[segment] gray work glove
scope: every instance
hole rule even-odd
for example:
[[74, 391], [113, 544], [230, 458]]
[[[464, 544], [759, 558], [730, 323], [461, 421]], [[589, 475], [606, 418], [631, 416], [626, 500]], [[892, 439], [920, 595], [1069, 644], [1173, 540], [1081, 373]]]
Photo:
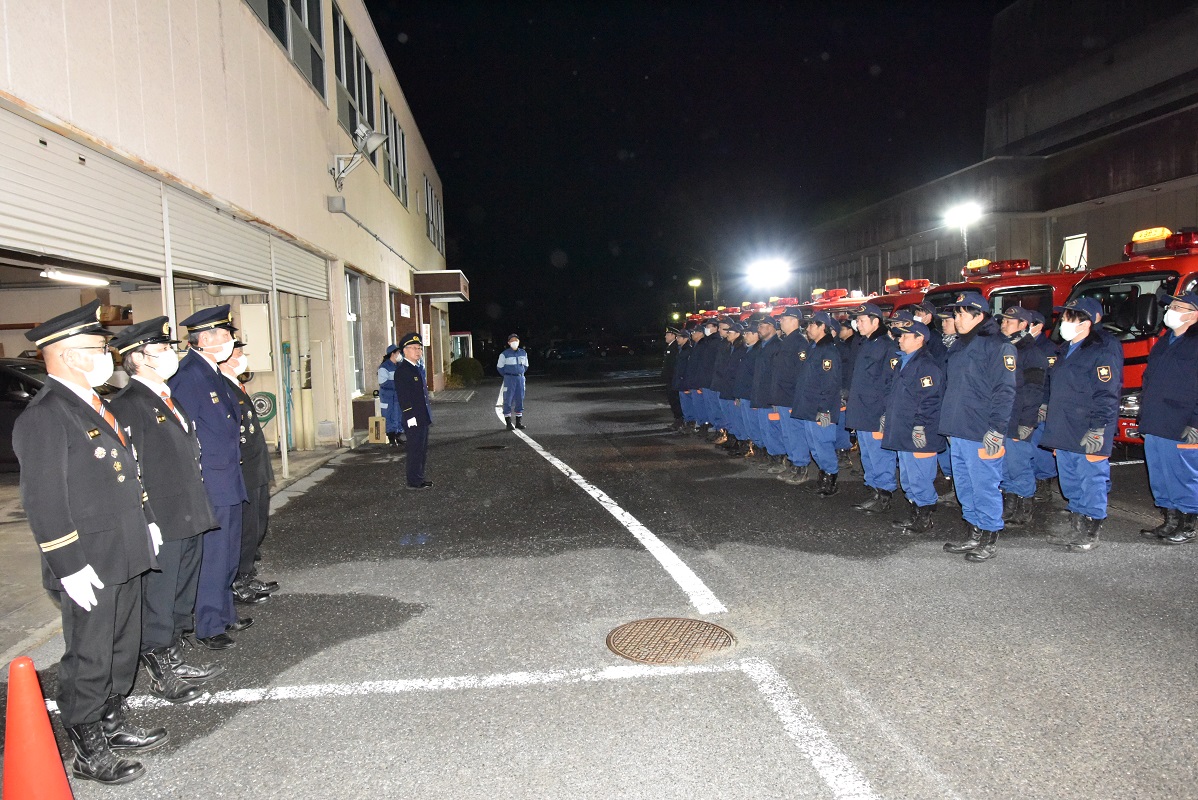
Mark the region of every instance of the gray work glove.
[[1086, 454], [1093, 454], [1102, 449], [1104, 441], [1104, 429], [1089, 429], [1080, 443], [1083, 449]]
[[879, 426], [878, 433], [884, 433], [886, 419], [885, 415], [881, 415], [879, 422]]
[[1038, 410], [1037, 422], [1042, 423], [1046, 421], [1048, 410], [1048, 404], [1042, 404]]
[[912, 436], [913, 445], [921, 450], [927, 447], [927, 438], [925, 426], [921, 425], [918, 425], [913, 427]]
[[1031, 438], [1034, 431], [1034, 428], [1030, 426], [1024, 426], [1022, 425], [1018, 427], [1017, 435], [1018, 433], [1018, 439], [1025, 441]]
[[1182, 433], [1182, 439], [1183, 443], [1193, 445], [1198, 444], [1198, 429], [1192, 426], [1187, 426]]
[[992, 457], [998, 455], [1003, 446], [1004, 436], [1000, 432], [993, 430], [988, 430], [982, 440], [987, 455]]
[[826, 427], [832, 425], [830, 412], [817, 412], [816, 423], [821, 427]]

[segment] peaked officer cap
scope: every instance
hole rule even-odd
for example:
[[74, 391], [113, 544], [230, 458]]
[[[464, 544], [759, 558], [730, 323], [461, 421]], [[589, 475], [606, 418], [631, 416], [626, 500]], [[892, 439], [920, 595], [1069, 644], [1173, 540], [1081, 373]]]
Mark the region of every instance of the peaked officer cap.
[[991, 309], [985, 298], [979, 292], [973, 291], [966, 291], [959, 294], [954, 302], [948, 305], [949, 308], [966, 308], [971, 309], [985, 313], [990, 313]]
[[881, 319], [885, 316], [880, 308], [876, 305], [872, 303], [864, 303], [861, 305], [850, 309], [846, 312], [852, 316], [869, 315]]
[[149, 320], [129, 326], [115, 335], [110, 344], [122, 355], [138, 347], [151, 343], [178, 344], [179, 342], [171, 337], [171, 330], [168, 318], [164, 315]]
[[1068, 310], [1088, 317], [1090, 321], [1097, 321], [1102, 314], [1102, 307], [1100, 302], [1094, 298], [1084, 297], [1070, 299], [1064, 306], [1054, 309], [1060, 311]]
[[1006, 308], [999, 316], [1003, 318], [1029, 322], [1029, 325], [1033, 323], [1032, 313], [1027, 309], [1017, 305]]
[[1191, 291], [1189, 292], [1182, 292], [1171, 296], [1167, 298], [1166, 303], [1170, 303], [1174, 301], [1184, 303], [1192, 306], [1198, 309], [1198, 293]]
[[422, 340], [419, 334], [415, 332], [406, 333], [399, 343], [399, 348], [405, 348], [410, 345], [419, 345], [423, 346]]
[[906, 333], [917, 334], [926, 339], [930, 338], [930, 332], [928, 328], [924, 323], [911, 319], [901, 319], [892, 322], [891, 328], [901, 334]]
[[94, 300], [86, 305], [61, 314], [35, 327], [23, 335], [39, 349], [49, 344], [77, 335], [91, 335], [114, 336], [113, 332], [103, 327], [100, 321], [101, 305], [100, 300]]
[[180, 322], [180, 326], [188, 328], [188, 334], [222, 327], [232, 333], [236, 332], [237, 328], [233, 326], [229, 304], [222, 305], [199, 310]]

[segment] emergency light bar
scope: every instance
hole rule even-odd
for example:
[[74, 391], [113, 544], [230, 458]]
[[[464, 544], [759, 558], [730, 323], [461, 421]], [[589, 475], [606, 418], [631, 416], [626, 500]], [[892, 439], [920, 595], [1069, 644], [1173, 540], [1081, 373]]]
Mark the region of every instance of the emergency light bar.
[[966, 278], [972, 275], [976, 275], [984, 271], [991, 263], [989, 259], [981, 258], [971, 260], [961, 269], [961, 277]]
[[1130, 242], [1124, 248], [1125, 258], [1132, 259], [1178, 253], [1194, 253], [1198, 248], [1198, 228], [1184, 228], [1175, 233], [1166, 227], [1156, 227], [1135, 232]]
[[848, 295], [848, 290], [843, 288], [838, 288], [824, 291], [822, 297], [823, 300], [832, 300], [847, 297]]
[[1030, 259], [1014, 259], [994, 262], [991, 262], [988, 267], [989, 273], [1013, 273], [1030, 268]]

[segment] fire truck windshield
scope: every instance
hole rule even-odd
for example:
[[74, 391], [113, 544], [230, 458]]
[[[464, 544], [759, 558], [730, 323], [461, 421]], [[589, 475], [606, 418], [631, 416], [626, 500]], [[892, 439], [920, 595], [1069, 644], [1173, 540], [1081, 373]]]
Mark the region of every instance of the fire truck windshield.
[[1160, 303], [1160, 299], [1172, 293], [1177, 281], [1177, 274], [1170, 272], [1157, 272], [1082, 281], [1075, 289], [1070, 297], [1089, 297], [1099, 301], [1103, 309], [1102, 326], [1121, 342], [1135, 341], [1153, 336], [1159, 332], [1163, 317], [1163, 308]]

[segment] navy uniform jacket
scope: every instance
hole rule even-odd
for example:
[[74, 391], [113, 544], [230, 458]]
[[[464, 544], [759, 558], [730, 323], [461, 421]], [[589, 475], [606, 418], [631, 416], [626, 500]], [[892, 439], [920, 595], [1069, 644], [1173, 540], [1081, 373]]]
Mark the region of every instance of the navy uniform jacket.
[[948, 349], [944, 343], [944, 339], [943, 334], [939, 331], [932, 329], [930, 331], [931, 336], [925, 343], [922, 349], [926, 349], [929, 355], [936, 360], [942, 371], [946, 368], [948, 355]]
[[1060, 354], [1060, 346], [1055, 342], [1049, 336], [1042, 333], [1040, 336], [1036, 337], [1036, 345], [1041, 352], [1045, 357], [1047, 366], [1047, 370], [1045, 374], [1044, 389], [1045, 403], [1050, 390], [1052, 371]]
[[712, 389], [719, 393], [722, 399], [735, 398], [735, 388], [737, 372], [746, 351], [739, 338], [735, 343], [725, 343], [724, 346], [727, 351], [718, 363], [712, 386]]
[[674, 372], [670, 380], [670, 388], [680, 391], [689, 388], [686, 384], [686, 373], [689, 367], [689, 361], [693, 353], [692, 343], [688, 340], [679, 345], [674, 366]]
[[839, 415], [842, 381], [840, 353], [833, 336], [827, 335], [800, 354], [801, 368], [796, 384], [796, 390], [791, 406], [791, 418], [814, 421], [820, 412], [830, 412], [834, 424]]
[[717, 334], [710, 334], [701, 339], [695, 346], [695, 351], [692, 355], [688, 368], [688, 378], [693, 388], [710, 388], [713, 378], [714, 364], [717, 350], [722, 341]]
[[1047, 399], [1044, 384], [1048, 368], [1047, 358], [1033, 337], [1026, 335], [1021, 337], [1015, 342], [1017, 366], [1016, 375], [1016, 392], [1009, 425], [1005, 435], [1014, 438], [1018, 438], [1018, 428], [1023, 425], [1034, 429], [1038, 423], [1039, 408]]
[[1069, 344], [1063, 344], [1061, 356], [1054, 367], [1049, 406], [1041, 447], [1083, 454], [1082, 440], [1089, 429], [1104, 429], [1103, 449], [1093, 455], [1110, 456], [1116, 430], [1122, 382], [1123, 355], [1121, 345], [1105, 330], [1094, 327], [1072, 355], [1067, 355]]
[[1014, 347], [1001, 333], [994, 318], [986, 318], [967, 334], [960, 334], [949, 350], [945, 390], [939, 432], [944, 435], [980, 442], [990, 429], [1005, 435], [1010, 421], [1015, 394], [1016, 355]]
[[1192, 326], [1180, 338], [1170, 332], [1159, 340], [1151, 350], [1143, 380], [1139, 428], [1142, 433], [1179, 441], [1186, 426], [1198, 428], [1198, 324]]
[[263, 433], [261, 424], [256, 414], [251, 398], [240, 382], [228, 379], [231, 390], [237, 399], [240, 412], [240, 437], [242, 473], [247, 489], [257, 489], [270, 484], [274, 480], [273, 466], [271, 462], [269, 449]]
[[[62, 592], [60, 578], [73, 574], [90, 564], [106, 587], [121, 584], [157, 566], [147, 523], [156, 521], [141, 482], [131, 438], [126, 434], [127, 447], [103, 417], [56, 379], [50, 378], [14, 423], [13, 445], [20, 464], [20, 487], [23, 506], [42, 557], [43, 587]], [[126, 424], [117, 416], [118, 425]]]
[[772, 382], [772, 375], [773, 357], [780, 345], [779, 337], [775, 334], [767, 340], [763, 339], [759, 341], [758, 348], [760, 352], [754, 364], [754, 370], [750, 395], [752, 408], [763, 408], [772, 406], [770, 394]]
[[688, 343], [679, 354], [679, 390], [693, 390], [701, 387], [696, 381], [700, 369], [701, 353], [702, 348], [700, 344], [688, 339]]
[[720, 372], [731, 350], [730, 342], [722, 338], [719, 338], [719, 334], [714, 334], [712, 338], [718, 339], [713, 349], [714, 352], [711, 381], [707, 385], [716, 391], [720, 391], [716, 387]]
[[676, 342], [667, 345], [664, 354], [661, 375], [662, 379], [668, 387], [672, 387], [675, 369], [679, 348]]
[[789, 408], [794, 396], [796, 383], [801, 364], [799, 354], [807, 349], [809, 342], [797, 329], [795, 332], [780, 337], [772, 357], [772, 378], [770, 392], [771, 405]]
[[753, 378], [755, 371], [756, 365], [762, 354], [762, 349], [760, 342], [755, 345], [745, 345], [745, 351], [739, 362], [733, 389], [734, 398], [744, 401], [749, 400], [752, 392]]
[[182, 359], [177, 372], [168, 382], [172, 393], [172, 400], [192, 418], [201, 447], [201, 463], [206, 491], [213, 506], [236, 506], [247, 500], [247, 496], [241, 467], [240, 408], [227, 379], [195, 350], [189, 350]]
[[432, 419], [426, 383], [420, 369], [406, 359], [401, 359], [397, 365], [395, 380], [397, 399], [403, 419], [403, 430], [407, 429], [409, 419], [415, 419], [418, 425], [432, 426]]
[[[855, 332], [851, 336], [845, 339], [836, 338], [836, 343], [841, 357], [842, 373], [842, 388], [847, 399], [854, 377], [856, 360], [864, 343], [864, 337]], [[846, 423], [846, 427], [852, 428], [853, 426]], [[885, 337], [885, 330], [881, 334]]]
[[878, 431], [880, 418], [885, 412], [887, 395], [893, 375], [890, 363], [896, 349], [896, 343], [881, 328], [869, 337], [855, 336], [857, 343], [852, 377], [849, 387], [845, 427], [859, 431]]
[[200, 447], [191, 421], [178, 403], [173, 403], [187, 424], [187, 431], [159, 394], [138, 380], [132, 380], [109, 402], [114, 414], [129, 431], [132, 443], [137, 447], [142, 479], [164, 541], [179, 541], [219, 527], [204, 489], [200, 463]]
[[[886, 420], [882, 446], [889, 450], [913, 452], [942, 452], [946, 446], [946, 441], [938, 432], [944, 395], [944, 381], [938, 358], [925, 344], [911, 358], [904, 368], [901, 363], [901, 356], [893, 356], [887, 360], [887, 366], [892, 374], [886, 406]], [[925, 448], [916, 448], [912, 440], [913, 428], [918, 425], [924, 426], [927, 443]]]

